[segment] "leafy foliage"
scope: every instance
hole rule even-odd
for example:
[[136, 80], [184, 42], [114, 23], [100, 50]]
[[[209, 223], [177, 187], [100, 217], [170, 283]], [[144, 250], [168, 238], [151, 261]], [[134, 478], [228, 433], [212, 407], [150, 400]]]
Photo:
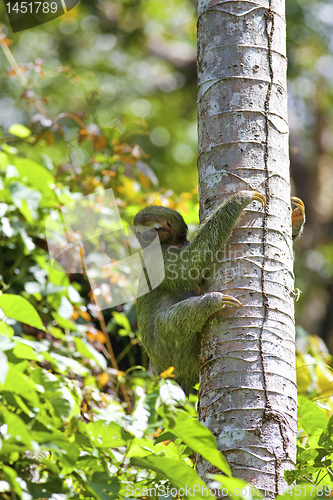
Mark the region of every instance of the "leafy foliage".
[[[0, 325], [1, 369], [0, 373], [2, 392], [0, 404], [1, 462], [2, 492], [13, 492], [23, 498], [50, 498], [57, 492], [60, 498], [90, 498], [103, 499], [123, 495], [135, 485], [142, 489], [152, 486], [157, 481], [174, 486], [184, 484], [184, 473], [189, 486], [201, 483], [189, 457], [194, 452], [201, 452], [204, 441], [206, 453], [211, 450], [220, 469], [228, 474], [228, 468], [211, 435], [197, 420], [185, 412], [175, 411], [181, 406], [187, 408], [182, 391], [171, 382], [164, 379], [154, 384], [138, 371], [132, 374], [132, 381], [124, 374], [124, 380], [130, 385], [135, 383], [135, 409], [131, 415], [126, 415], [124, 405], [118, 400], [115, 388], [118, 379], [113, 372], [111, 378], [113, 390], [104, 390], [98, 382], [98, 374], [106, 368], [106, 362], [90, 344], [88, 351], [82, 336], [77, 331], [42, 339], [38, 342], [27, 335], [17, 336], [5, 322]], [[172, 433], [172, 439], [162, 442], [154, 438], [160, 434], [161, 424]], [[6, 319], [16, 315], [16, 305], [13, 299], [12, 306], [7, 307]]]

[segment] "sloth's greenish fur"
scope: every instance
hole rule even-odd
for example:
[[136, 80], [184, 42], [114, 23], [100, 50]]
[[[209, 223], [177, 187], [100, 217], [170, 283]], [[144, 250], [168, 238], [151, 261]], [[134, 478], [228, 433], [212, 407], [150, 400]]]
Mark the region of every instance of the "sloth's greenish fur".
[[157, 375], [171, 366], [175, 368], [175, 379], [182, 387], [187, 395], [199, 378], [199, 366], [200, 334], [207, 320], [225, 304], [238, 307], [242, 305], [235, 299], [218, 292], [213, 292], [200, 295], [199, 285], [208, 271], [213, 265], [212, 256], [216, 256], [228, 239], [243, 209], [255, 199], [264, 204], [264, 197], [256, 191], [241, 191], [219, 206], [201, 225], [191, 241], [187, 241], [187, 227], [182, 217], [177, 211], [159, 206], [153, 206], [143, 209], [135, 216], [134, 225], [151, 227], [158, 232], [164, 261], [165, 277], [161, 284], [147, 294], [137, 299], [137, 308], [138, 324], [143, 344], [150, 358], [152, 371]]

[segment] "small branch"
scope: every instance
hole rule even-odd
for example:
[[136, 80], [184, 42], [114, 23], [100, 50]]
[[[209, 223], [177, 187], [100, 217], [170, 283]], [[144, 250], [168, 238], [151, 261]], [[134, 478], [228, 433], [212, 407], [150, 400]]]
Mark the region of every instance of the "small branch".
[[[104, 317], [101, 311], [97, 311], [97, 317], [100, 323], [102, 330], [103, 333], [106, 339], [106, 343], [107, 347], [109, 353], [112, 366], [119, 372], [119, 369], [114, 353], [110, 339], [106, 326], [105, 322]], [[131, 402], [125, 385], [124, 382], [120, 381], [120, 386], [125, 400], [127, 404], [128, 415], [131, 411]]]
[[70, 113], [62, 112], [64, 113], [59, 114], [53, 121], [54, 124], [59, 120], [62, 118], [66, 117], [70, 118], [78, 123], [82, 129], [86, 129], [86, 126], [82, 120], [74, 114]]
[[[16, 61], [11, 51], [8, 46], [4, 41], [0, 41], [1, 46], [4, 54], [7, 60], [13, 69], [19, 80], [22, 86], [26, 89], [32, 90], [20, 66]], [[36, 107], [41, 114], [47, 115], [47, 111], [39, 98], [34, 95], [33, 98], [33, 102], [35, 103]]]
[[[97, 313], [97, 317], [100, 323], [102, 331], [106, 339], [106, 343], [111, 363], [113, 368], [119, 372], [120, 371], [115, 357], [112, 345], [110, 339], [102, 312], [98, 310]], [[127, 404], [127, 409], [129, 415], [131, 411], [131, 403], [125, 384], [119, 379], [120, 386], [125, 400]], [[80, 245], [79, 256], [80, 254], [81, 263], [84, 274], [87, 275], [83, 254], [83, 246]], [[92, 280], [91, 276], [89, 279]]]

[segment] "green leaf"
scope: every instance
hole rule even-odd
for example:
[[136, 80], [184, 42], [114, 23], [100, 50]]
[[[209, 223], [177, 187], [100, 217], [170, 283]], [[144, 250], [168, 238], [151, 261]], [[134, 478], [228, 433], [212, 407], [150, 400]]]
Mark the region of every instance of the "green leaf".
[[55, 338], [63, 340], [65, 340], [65, 334], [59, 328], [55, 327], [49, 326], [48, 330], [51, 335]]
[[61, 317], [58, 313], [54, 312], [51, 313], [51, 314], [54, 319], [59, 326], [64, 329], [68, 329], [72, 331], [76, 331], [78, 329], [77, 328], [74, 322], [68, 319], [65, 319]]
[[31, 445], [32, 436], [30, 431], [24, 421], [17, 415], [8, 411], [4, 411], [4, 422], [8, 425], [8, 429], [7, 433], [11, 435], [14, 440], [18, 441], [27, 445]]
[[50, 362], [58, 372], [65, 374], [68, 372], [68, 369], [71, 369], [76, 375], [83, 376], [88, 373], [88, 369], [84, 367], [81, 363], [69, 357], [63, 356], [57, 353], [51, 352], [46, 352], [44, 355], [46, 361]]
[[62, 438], [58, 441], [52, 439], [52, 444], [47, 444], [48, 449], [53, 449], [58, 456], [59, 463], [65, 469], [64, 474], [72, 472], [77, 465], [77, 462], [80, 452], [79, 446], [74, 442], [66, 441]]
[[0, 319], [0, 335], [5, 335], [8, 337], [12, 337], [14, 334], [15, 333], [12, 327], [8, 325], [2, 321]]
[[92, 480], [87, 482], [91, 488], [95, 496], [99, 500], [109, 500], [112, 498], [118, 498], [117, 494], [120, 489], [120, 485], [118, 477], [112, 477], [104, 472], [94, 472]]
[[38, 359], [35, 353], [33, 348], [20, 342], [17, 342], [17, 343], [14, 349], [13, 348], [13, 353], [17, 358], [22, 359], [32, 360], [36, 360]]
[[4, 391], [8, 391], [11, 393], [17, 394], [30, 402], [35, 406], [39, 406], [39, 399], [36, 386], [32, 380], [23, 373], [19, 372], [19, 365], [14, 365], [9, 362], [9, 367], [8, 374], [2, 389]]
[[310, 436], [319, 429], [323, 430], [327, 427], [328, 419], [326, 413], [315, 404], [303, 396], [298, 396], [298, 402], [299, 406], [298, 409], [298, 413], [300, 417], [298, 421], [298, 425], [299, 429], [303, 429], [306, 434]]
[[132, 440], [132, 436], [124, 431], [124, 429], [118, 424], [112, 421], [108, 426], [104, 420], [99, 420], [93, 423], [89, 423], [85, 428], [86, 431], [89, 438], [93, 443], [94, 447], [99, 448], [107, 448], [125, 446], [129, 440]]
[[9, 482], [13, 491], [14, 492], [21, 497], [22, 491], [22, 489], [20, 485], [19, 486], [20, 481], [17, 481], [18, 477], [18, 475], [14, 469], [13, 468], [3, 464], [2, 468], [3, 474], [3, 478]]
[[83, 340], [75, 336], [74, 340], [75, 346], [77, 351], [85, 357], [89, 359], [93, 359], [104, 371], [107, 367], [107, 365], [105, 357], [100, 354], [89, 342]]
[[44, 331], [46, 330], [39, 315], [34, 307], [24, 298], [18, 295], [8, 294], [2, 294], [0, 297], [0, 307], [3, 311], [6, 317], [8, 317]]
[[202, 455], [205, 459], [218, 468], [227, 475], [231, 477], [231, 472], [227, 461], [220, 451], [218, 450], [216, 441], [212, 433], [201, 423], [197, 420], [189, 416], [186, 412], [178, 411], [175, 417], [175, 419], [169, 418], [169, 428], [172, 433], [178, 437], [194, 451]]
[[69, 498], [70, 495], [60, 496], [61, 493], [69, 493], [69, 490], [67, 486], [64, 482], [64, 479], [57, 478], [53, 478], [50, 480], [46, 481], [41, 484], [36, 484], [29, 481], [27, 485], [28, 490], [34, 499], [47, 498], [55, 498], [56, 495], [58, 499], [59, 498]]
[[331, 417], [328, 423], [326, 428], [321, 435], [318, 443], [319, 445], [324, 447], [328, 452], [332, 453], [333, 447], [333, 417]]
[[175, 440], [176, 436], [172, 433], [168, 431], [164, 432], [162, 432], [156, 439], [154, 443], [155, 445], [164, 441], [173, 440], [171, 441]]
[[9, 133], [16, 136], [20, 138], [26, 138], [30, 136], [31, 135], [31, 131], [28, 128], [21, 124], [14, 124], [10, 126], [8, 130]]
[[[128, 458], [133, 458], [131, 457], [139, 458], [146, 457], [151, 455], [151, 449], [145, 446], [138, 443], [139, 444], [133, 444], [131, 445], [127, 454]], [[135, 443], [135, 439], [134, 438], [133, 443]]]
[[[207, 486], [200, 478], [195, 470], [178, 459], [167, 458], [159, 456], [154, 455], [144, 458], [137, 458], [133, 457], [130, 461], [132, 465], [149, 470], [153, 470], [164, 477], [166, 477], [174, 488], [178, 489], [188, 487], [186, 488], [192, 492], [190, 498], [200, 500], [198, 499], [206, 498], [215, 499], [216, 497], [209, 494]], [[185, 492], [180, 495], [185, 497]]]
[[104, 472], [94, 472], [92, 480], [90, 481], [86, 479], [86, 475], [79, 470], [78, 469], [75, 475], [79, 482], [83, 485], [85, 490], [90, 493], [89, 497], [90, 499], [103, 500], [109, 500], [112, 498], [120, 498], [117, 494], [120, 489], [120, 483], [118, 478], [112, 477]]
[[67, 387], [61, 387], [56, 391], [51, 394], [46, 394], [46, 395], [53, 406], [55, 411], [56, 415], [60, 417], [61, 419], [66, 420], [70, 417], [74, 409], [75, 403]]
[[44, 344], [40, 342], [26, 339], [21, 337], [15, 336], [14, 338], [17, 342], [31, 347], [37, 355], [38, 354], [47, 351], [48, 349], [47, 345]]
[[41, 368], [35, 368], [31, 374], [30, 378], [37, 384], [43, 387], [44, 387], [45, 391], [52, 391], [57, 390], [58, 387], [59, 389], [59, 381], [55, 375]]
[[116, 312], [112, 312], [114, 319], [118, 325], [123, 327], [126, 331], [131, 331], [131, 328], [130, 323], [128, 319], [125, 315], [115, 311]]
[[38, 215], [37, 209], [38, 209], [42, 196], [42, 194], [38, 191], [25, 186], [19, 182], [15, 182], [9, 185], [9, 191], [11, 195], [12, 200], [15, 205], [21, 212], [28, 222], [31, 224], [37, 219]]
[[12, 337], [14, 334], [14, 332], [13, 328], [0, 320], [0, 333], [1, 335], [5, 335], [9, 337]]
[[2, 151], [0, 151], [0, 168], [1, 166], [4, 171], [7, 165], [9, 160], [8, 159], [8, 155], [6, 154]]
[[17, 155], [18, 154], [18, 150], [14, 147], [9, 145], [10, 144], [4, 143], [1, 146], [2, 150], [9, 154], [13, 155]]
[[238, 478], [232, 477], [228, 477], [220, 475], [207, 474], [208, 477], [216, 481], [217, 483], [216, 489], [220, 490], [223, 495], [223, 499], [227, 495], [232, 500], [246, 500], [254, 496], [246, 494], [244, 489], [245, 496], [241, 494], [242, 489], [247, 487], [247, 492], [251, 491], [253, 494], [257, 493], [261, 496], [255, 496], [255, 498], [263, 498], [258, 489], [250, 486], [243, 480]]
[[24, 159], [16, 157], [16, 158], [12, 160], [24, 182], [25, 177], [28, 183], [32, 186], [43, 192], [52, 184], [55, 184], [55, 180], [54, 177], [50, 171], [38, 163], [30, 159]]

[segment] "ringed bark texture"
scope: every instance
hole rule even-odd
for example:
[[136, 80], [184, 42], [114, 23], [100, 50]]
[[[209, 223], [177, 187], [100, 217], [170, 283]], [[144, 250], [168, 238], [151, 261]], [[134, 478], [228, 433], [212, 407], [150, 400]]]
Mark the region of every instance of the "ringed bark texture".
[[[274, 498], [285, 487], [284, 470], [294, 467], [296, 456], [297, 408], [296, 396], [293, 251], [292, 245], [288, 141], [285, 14], [283, 0], [240, 1], [236, 0], [198, 0], [198, 98], [200, 214], [201, 221], [223, 200], [239, 190], [257, 190], [266, 196], [266, 205], [263, 210], [256, 201], [248, 207], [232, 234], [227, 247], [220, 253], [224, 260], [205, 291], [217, 290], [234, 296], [242, 302], [242, 308], [227, 310], [210, 322], [202, 335], [199, 402], [199, 418], [215, 435], [219, 448], [227, 458], [234, 475], [267, 492], [267, 498]], [[217, 471], [200, 457], [197, 464], [200, 475]]]

